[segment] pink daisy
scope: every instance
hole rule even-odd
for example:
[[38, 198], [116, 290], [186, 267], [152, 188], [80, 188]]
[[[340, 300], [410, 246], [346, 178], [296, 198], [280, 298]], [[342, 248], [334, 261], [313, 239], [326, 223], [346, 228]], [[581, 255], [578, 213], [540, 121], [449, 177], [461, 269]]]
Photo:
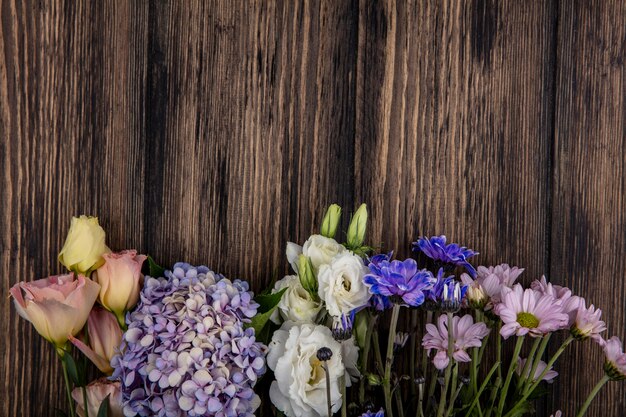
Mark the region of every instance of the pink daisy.
[[563, 323], [567, 321], [567, 315], [563, 313], [562, 307], [559, 303], [555, 303], [554, 297], [531, 289], [524, 290], [520, 284], [516, 284], [512, 289], [506, 288], [502, 290], [502, 302], [496, 306], [495, 312], [499, 315], [504, 324], [501, 329], [500, 334], [505, 339], [513, 335], [522, 336], [528, 334], [534, 337], [538, 337], [561, 328]]
[[[533, 378], [532, 382], [536, 381], [539, 376], [543, 373], [547, 366], [545, 362], [540, 360], [536, 368]], [[554, 379], [558, 376], [558, 372], [554, 371], [551, 366], [542, 379], [542, 380], [547, 382], [552, 383]], [[518, 357], [517, 363], [516, 374], [520, 375], [526, 363], [527, 359], [523, 359]], [[528, 378], [531, 370], [529, 365], [529, 367], [524, 374], [524, 378]]]
[[601, 309], [595, 309], [594, 304], [587, 308], [585, 300], [581, 298], [574, 323], [571, 329], [572, 334], [579, 340], [583, 340], [589, 337], [598, 343], [603, 344], [603, 340], [600, 334], [606, 330], [606, 325], [604, 321], [600, 320], [602, 313]]
[[511, 288], [519, 276], [524, 270], [523, 268], [511, 267], [507, 264], [500, 265], [487, 267], [483, 266], [478, 267], [476, 279], [472, 279], [468, 274], [462, 274], [461, 278], [462, 282], [470, 288], [469, 291], [473, 289], [482, 291], [490, 299], [485, 308], [485, 310], [490, 310], [494, 304], [500, 303], [502, 288]]
[[563, 308], [563, 312], [569, 316], [567, 322], [562, 325], [560, 329], [567, 329], [572, 325], [576, 317], [577, 310], [580, 304], [581, 297], [575, 296], [569, 288], [548, 283], [545, 276], [542, 276], [541, 280], [536, 280], [531, 283], [531, 288], [543, 294], [552, 296]]
[[554, 413], [556, 414], [552, 414], [551, 417], [562, 417], [562, 412], [563, 411], [559, 410]]
[[621, 340], [618, 337], [614, 336], [604, 342], [604, 351], [606, 360], [604, 367], [606, 374], [614, 380], [621, 380], [626, 379], [626, 353], [624, 353]]
[[[481, 340], [490, 332], [485, 323], [474, 323], [471, 315], [466, 315], [461, 318], [455, 315], [452, 320], [453, 327], [454, 347], [453, 358], [458, 362], [471, 362], [470, 357], [465, 350], [472, 347], [481, 347]], [[449, 363], [449, 359], [447, 355], [448, 345], [448, 330], [447, 315], [440, 315], [437, 326], [430, 323], [426, 325], [426, 333], [423, 338], [423, 346], [430, 351], [436, 348], [437, 352], [433, 360], [434, 365], [438, 369], [445, 369]]]

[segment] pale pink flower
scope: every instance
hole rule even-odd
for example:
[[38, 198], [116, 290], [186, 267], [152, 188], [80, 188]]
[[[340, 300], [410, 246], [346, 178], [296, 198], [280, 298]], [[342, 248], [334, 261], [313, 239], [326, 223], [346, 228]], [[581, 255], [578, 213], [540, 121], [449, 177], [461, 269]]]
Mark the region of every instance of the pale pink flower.
[[[472, 347], [481, 347], [481, 340], [490, 332], [485, 323], [474, 323], [471, 315], [466, 315], [462, 317], [454, 316], [452, 320], [453, 322], [454, 351], [452, 356], [458, 362], [467, 362], [471, 361], [470, 357], [465, 350]], [[423, 346], [430, 351], [432, 349], [438, 350], [433, 361], [437, 369], [445, 369], [449, 363], [449, 359], [447, 355], [448, 345], [448, 330], [447, 315], [440, 315], [437, 326], [430, 323], [426, 325], [426, 333], [423, 338]]]
[[489, 297], [489, 302], [485, 305], [485, 310], [491, 310], [495, 304], [500, 303], [501, 297], [501, 293], [504, 288], [511, 288], [524, 270], [523, 268], [511, 267], [507, 264], [487, 267], [483, 266], [478, 266], [476, 279], [472, 279], [468, 274], [461, 274], [461, 281], [470, 288], [468, 292], [472, 289], [479, 290]]
[[117, 253], [109, 253], [103, 255], [105, 263], [94, 272], [94, 280], [101, 285], [99, 297], [100, 304], [116, 315], [118, 322], [123, 323], [125, 312], [132, 309], [137, 303], [139, 299], [139, 295], [143, 284], [143, 276], [141, 272], [142, 265], [147, 258], [145, 255], [138, 255], [136, 250], [127, 250]]
[[605, 322], [601, 320], [602, 311], [599, 309], [595, 309], [594, 304], [587, 308], [585, 300], [581, 297], [575, 321], [572, 327], [572, 334], [579, 339], [585, 339], [589, 337], [595, 341], [601, 344], [603, 340], [600, 334], [606, 330], [606, 326]]
[[108, 375], [112, 375], [113, 369], [110, 364], [111, 359], [118, 351], [122, 338], [122, 332], [115, 317], [111, 312], [99, 307], [94, 307], [90, 313], [87, 322], [87, 327], [89, 339], [89, 346], [72, 336], [70, 337], [70, 341], [98, 367], [100, 371]]
[[615, 380], [619, 380], [626, 379], [626, 354], [624, 352], [621, 340], [618, 337], [614, 336], [608, 340], [604, 341], [603, 346], [606, 360], [604, 368], [608, 376]]
[[562, 413], [561, 410], [559, 410], [554, 413], [556, 414], [552, 414], [551, 417], [562, 417]]
[[542, 276], [541, 280], [536, 280], [531, 283], [531, 288], [543, 294], [552, 296], [562, 307], [563, 312], [568, 316], [567, 321], [563, 323], [560, 329], [569, 329], [573, 323], [576, 317], [577, 310], [580, 304], [581, 297], [575, 296], [569, 288], [557, 285], [547, 282], [546, 277]]
[[73, 274], [50, 277], [29, 282], [21, 282], [14, 285], [10, 290], [18, 314], [32, 323], [39, 334], [59, 348], [63, 347], [71, 335], [76, 335], [83, 327], [94, 304], [101, 286], [80, 274], [76, 280]]
[[[113, 382], [104, 377], [92, 382], [86, 386], [89, 417], [98, 415], [98, 411], [105, 398], [109, 395], [109, 417], [123, 417], [121, 386], [119, 381]], [[83, 399], [82, 388], [75, 388], [72, 392], [72, 396], [77, 405], [76, 410], [79, 417], [86, 417], [85, 406]]]
[[[533, 382], [537, 380], [545, 370], [547, 366], [545, 362], [540, 360], [537, 366], [534, 374], [532, 380]], [[551, 366], [541, 380], [552, 383], [554, 379], [558, 376], [558, 372], [554, 371]], [[526, 363], [527, 359], [523, 359], [518, 357], [517, 363], [516, 374], [520, 375]], [[524, 374], [524, 378], [528, 378], [531, 370], [530, 364], [528, 368]]]
[[555, 299], [551, 296], [532, 289], [528, 289], [524, 290], [520, 284], [516, 284], [512, 289], [506, 288], [502, 290], [502, 302], [496, 306], [495, 312], [499, 315], [504, 324], [501, 329], [500, 334], [506, 339], [513, 335], [522, 336], [528, 334], [534, 337], [539, 337], [556, 330], [558, 330], [567, 319], [567, 315], [563, 312], [562, 307], [559, 303], [555, 303]]

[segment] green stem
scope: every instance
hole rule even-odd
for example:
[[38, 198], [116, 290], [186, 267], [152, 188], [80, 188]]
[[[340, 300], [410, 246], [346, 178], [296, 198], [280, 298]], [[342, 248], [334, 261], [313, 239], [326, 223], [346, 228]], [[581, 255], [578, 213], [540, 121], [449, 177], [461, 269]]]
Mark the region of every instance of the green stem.
[[454, 351], [454, 343], [453, 324], [452, 313], [448, 311], [447, 316], [448, 344], [448, 357], [449, 361], [448, 365], [445, 370], [444, 381], [444, 385], [441, 392], [439, 404], [437, 412], [437, 417], [443, 417], [444, 415], [446, 399], [447, 399], [448, 386], [450, 381], [451, 372], [453, 365], [454, 361], [452, 355]]
[[495, 407], [495, 402], [496, 398], [501, 386], [502, 386], [502, 379], [499, 377], [497, 377], [489, 399], [489, 405], [487, 410], [486, 417], [490, 417], [493, 411], [494, 405]]
[[417, 416], [415, 417], [424, 417], [423, 407], [424, 387], [424, 383], [420, 383], [418, 387], [419, 395], [417, 412]]
[[323, 366], [322, 366], [325, 372], [326, 382], [327, 407], [328, 417], [332, 417], [333, 413], [332, 412], [331, 395], [331, 391], [330, 376], [328, 367], [327, 362], [324, 362]]
[[416, 376], [415, 373], [417, 341], [416, 338], [417, 333], [418, 313], [418, 309], [411, 309], [411, 321], [410, 344], [410, 378], [411, 382], [410, 387], [411, 398], [416, 398], [417, 394], [416, 386], [415, 381]]
[[526, 380], [532, 380], [535, 374], [528, 373], [530, 366], [530, 364], [534, 362], [535, 354], [538, 348], [540, 343], [542, 342], [542, 338], [535, 338], [529, 354], [527, 358], [523, 368], [520, 374], [520, 388], [523, 387]]
[[[500, 365], [500, 363], [496, 362], [488, 373], [485, 379], [481, 385], [470, 406], [470, 407], [465, 415], [470, 416], [472, 411], [475, 406], [479, 404], [479, 399], [487, 385], [493, 374]], [[482, 416], [482, 411], [481, 414]]]
[[542, 380], [545, 375], [564, 351], [567, 347], [574, 339], [572, 336], [569, 336], [553, 356], [548, 363], [546, 367], [539, 377], [526, 389], [522, 397], [518, 401], [504, 417], [511, 417], [515, 415], [516, 411], [521, 408], [525, 401], [536, 388]]
[[399, 387], [394, 388], [394, 394], [396, 402], [396, 406], [398, 411], [398, 416], [400, 417], [404, 417], [404, 409], [401, 397], [401, 395]]
[[[502, 323], [499, 319], [498, 322], [496, 326], [496, 362], [498, 362], [502, 363], [502, 338], [500, 334], [500, 332], [502, 325]], [[502, 371], [500, 366], [497, 371], [497, 375], [500, 380], [502, 380]]]
[[344, 374], [340, 379], [340, 384], [342, 395], [341, 417], [347, 417], [347, 401], [348, 403], [347, 396], [345, 374], [344, 372]]
[[537, 353], [535, 356], [532, 367], [530, 371], [529, 376], [524, 382], [522, 392], [526, 391], [527, 386], [531, 385], [534, 381], [534, 375], [546, 349], [552, 333], [549, 333], [543, 337], [541, 344], [538, 349]]
[[376, 369], [379, 375], [382, 375], [384, 372], [382, 365], [383, 365], [382, 356], [380, 349], [379, 337], [378, 332], [379, 331], [375, 330], [373, 332], [373, 340], [375, 341], [373, 344], [375, 356], [375, 363]]
[[610, 379], [610, 376], [604, 375], [592, 390], [579, 411], [575, 417], [583, 417], [585, 414], [589, 406], [595, 397], [601, 389]]
[[515, 369], [517, 365], [517, 361], [524, 341], [524, 336], [518, 336], [515, 347], [513, 356], [511, 361], [509, 367], [503, 388], [500, 394], [497, 416], [501, 416], [506, 402], [506, 398], [508, 393], [508, 389]]
[[85, 417], [89, 417], [89, 407], [87, 395], [87, 391], [85, 386], [82, 386], [81, 388], [82, 392], [84, 408], [85, 413]]
[[[361, 359], [361, 370], [362, 376], [366, 374], [369, 357], [370, 350], [373, 331], [376, 323], [376, 318], [369, 315], [368, 318], [368, 325], [366, 333], [365, 342]], [[359, 390], [359, 400], [362, 405], [365, 401], [365, 392], [366, 378], [362, 377], [360, 381]]]
[[392, 315], [390, 324], [386, 356], [384, 376], [383, 381], [383, 385], [385, 400], [385, 415], [389, 417], [393, 417], [391, 389], [391, 371], [393, 363], [393, 354], [396, 331], [401, 305], [399, 304], [394, 304], [392, 311]]
[[[66, 362], [62, 360], [62, 365], [64, 378], [65, 381], [66, 391], [69, 403], [70, 411], [70, 415], [71, 417], [75, 417], [74, 401], [73, 400], [71, 393], [71, 386], [70, 384]], [[61, 358], [62, 359], [62, 355]]]
[[458, 366], [455, 362], [452, 372], [452, 377], [451, 381], [452, 385], [450, 391], [450, 398], [448, 408], [445, 414], [446, 417], [448, 417], [453, 410], [455, 401], [458, 394], [457, 390], [458, 374]]

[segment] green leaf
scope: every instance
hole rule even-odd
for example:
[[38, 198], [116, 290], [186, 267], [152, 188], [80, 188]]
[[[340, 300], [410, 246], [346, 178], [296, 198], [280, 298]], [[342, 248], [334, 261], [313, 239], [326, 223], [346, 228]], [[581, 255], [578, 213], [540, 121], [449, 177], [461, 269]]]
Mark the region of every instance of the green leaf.
[[165, 269], [157, 264], [151, 256], [148, 256], [149, 270], [149, 275], [152, 277], [163, 277], [164, 275]]
[[365, 345], [367, 333], [367, 329], [369, 320], [372, 320], [366, 308], [356, 314], [354, 327], [354, 331], [356, 338], [357, 344], [362, 350]]
[[269, 330], [269, 324], [271, 324], [270, 318], [277, 306], [287, 288], [283, 288], [283, 289], [274, 294], [264, 295], [260, 295], [255, 298], [255, 301], [260, 305], [257, 313], [251, 320], [251, 322], [246, 324], [247, 328], [251, 327], [254, 328], [257, 339], [263, 342], [267, 342], [272, 333]]
[[282, 296], [287, 289], [288, 288], [284, 288], [279, 291], [275, 293], [271, 294], [267, 294], [259, 295], [254, 299], [259, 305], [258, 311], [262, 313], [267, 313], [265, 312], [273, 311], [278, 304], [282, 298]]
[[105, 398], [102, 402], [99, 408], [97, 415], [97, 417], [108, 417], [109, 413], [109, 400], [110, 394], [105, 397]]
[[83, 386], [82, 382], [79, 376], [78, 369], [76, 363], [70, 353], [67, 352], [63, 355], [62, 360], [67, 370], [70, 379], [75, 386]]

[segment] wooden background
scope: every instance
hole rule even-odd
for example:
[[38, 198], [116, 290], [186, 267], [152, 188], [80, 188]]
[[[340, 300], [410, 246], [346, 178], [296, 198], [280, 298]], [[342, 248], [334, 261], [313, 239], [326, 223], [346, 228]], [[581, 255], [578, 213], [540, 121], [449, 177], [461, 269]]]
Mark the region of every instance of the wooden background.
[[[168, 265], [177, 260], [206, 264], [228, 275], [248, 278], [256, 291], [269, 282], [274, 271], [287, 271], [283, 250], [287, 239], [301, 241], [317, 227], [325, 205], [336, 201], [349, 212], [360, 201], [369, 203], [372, 223], [369, 239], [407, 256], [410, 242], [418, 235], [442, 233], [481, 252], [478, 263], [508, 262], [526, 267], [525, 283], [545, 273], [553, 283], [568, 285], [604, 310], [610, 333], [626, 338], [626, 38], [626, 5], [624, 1], [367, 0], [269, 1], [0, 1], [0, 243], [1, 311], [0, 416], [53, 416], [53, 408], [63, 404], [60, 369], [53, 352], [24, 320], [18, 318], [8, 299], [8, 288], [19, 280], [30, 280], [63, 270], [55, 259], [73, 214], [98, 214], [113, 248], [135, 247]], [[558, 408], [571, 417], [601, 373], [601, 350], [590, 342], [578, 346], [559, 364], [560, 380], [538, 414], [547, 415]], [[610, 383], [590, 408], [589, 416], [622, 416], [626, 405], [626, 384]]]

